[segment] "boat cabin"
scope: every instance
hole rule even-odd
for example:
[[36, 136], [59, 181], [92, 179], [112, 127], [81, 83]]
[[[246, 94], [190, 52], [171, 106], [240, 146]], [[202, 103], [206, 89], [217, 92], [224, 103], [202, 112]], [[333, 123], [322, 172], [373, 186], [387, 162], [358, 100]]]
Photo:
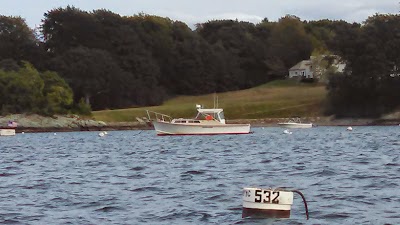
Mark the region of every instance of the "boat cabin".
[[196, 107], [198, 112], [194, 119], [190, 119], [180, 118], [174, 119], [171, 117], [167, 115], [147, 110], [146, 109], [148, 116], [150, 122], [152, 120], [151, 115], [155, 115], [155, 121], [161, 122], [165, 122], [177, 124], [205, 124], [203, 123], [210, 124], [226, 124], [223, 109], [218, 108], [208, 109], [204, 109], [200, 107]]
[[220, 123], [225, 124], [225, 120], [224, 116], [223, 109], [205, 109], [199, 108], [197, 109], [198, 113], [194, 119], [183, 119], [185, 118], [174, 119], [171, 121], [172, 123], [187, 124], [197, 124], [204, 123], [207, 121], [212, 121]]
[[205, 109], [199, 108], [197, 109], [198, 113], [195, 119], [198, 119], [203, 118], [207, 120], [215, 120], [223, 124], [225, 124], [225, 119], [223, 109]]

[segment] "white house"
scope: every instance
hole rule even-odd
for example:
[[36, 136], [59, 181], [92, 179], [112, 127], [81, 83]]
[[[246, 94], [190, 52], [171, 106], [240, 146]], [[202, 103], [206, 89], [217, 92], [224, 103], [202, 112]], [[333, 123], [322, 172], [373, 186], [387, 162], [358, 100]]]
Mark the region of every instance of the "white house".
[[313, 78], [312, 65], [312, 64], [311, 60], [304, 60], [302, 61], [301, 61], [291, 68], [289, 70], [289, 78]]
[[341, 60], [339, 56], [333, 55], [322, 55], [318, 56], [311, 56], [309, 60], [305, 60], [301, 61], [289, 69], [289, 78], [301, 79], [308, 78], [314, 78], [323, 81], [324, 79], [324, 75], [328, 68], [332, 68], [338, 72], [343, 72], [346, 66], [346, 64]]

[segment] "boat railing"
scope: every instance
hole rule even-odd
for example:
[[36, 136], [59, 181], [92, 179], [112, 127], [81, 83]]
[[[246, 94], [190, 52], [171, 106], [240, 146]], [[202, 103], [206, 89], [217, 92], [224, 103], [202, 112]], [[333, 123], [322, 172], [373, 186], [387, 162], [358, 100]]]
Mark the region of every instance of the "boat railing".
[[300, 118], [298, 117], [294, 117], [292, 118], [291, 118], [287, 121], [290, 123], [302, 123]]
[[159, 121], [168, 122], [172, 122], [173, 118], [172, 117], [165, 114], [160, 113], [152, 111], [146, 110], [148, 117], [149, 120], [152, 121]]

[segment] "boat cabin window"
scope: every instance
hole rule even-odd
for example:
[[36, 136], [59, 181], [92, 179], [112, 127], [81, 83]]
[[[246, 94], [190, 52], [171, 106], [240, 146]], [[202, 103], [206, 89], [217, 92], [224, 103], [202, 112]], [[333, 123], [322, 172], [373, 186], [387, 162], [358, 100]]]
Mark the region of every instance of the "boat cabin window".
[[186, 123], [186, 120], [176, 120], [175, 123]]
[[200, 123], [200, 121], [196, 120], [192, 120], [194, 121], [187, 121], [190, 123]]

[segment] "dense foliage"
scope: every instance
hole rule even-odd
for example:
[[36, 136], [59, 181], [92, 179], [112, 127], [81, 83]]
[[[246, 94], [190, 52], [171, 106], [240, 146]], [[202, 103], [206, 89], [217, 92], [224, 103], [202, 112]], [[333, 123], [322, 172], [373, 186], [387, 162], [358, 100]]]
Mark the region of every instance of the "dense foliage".
[[54, 9], [45, 14], [42, 29], [45, 49], [52, 59], [47, 67], [60, 73], [74, 89], [75, 101], [84, 98], [95, 109], [130, 107], [136, 105], [156, 105], [175, 95], [195, 95], [249, 88], [279, 78], [285, 78], [288, 69], [299, 61], [308, 58], [312, 51], [312, 45], [299, 18], [288, 16], [277, 22], [265, 21], [257, 25], [250, 23], [227, 20], [213, 21], [198, 25], [194, 32], [184, 23], [160, 17], [141, 14], [130, 17], [122, 17], [107, 10], [98, 10], [91, 12], [82, 11], [73, 7]]
[[72, 108], [72, 98], [73, 94], [71, 89], [62, 78], [55, 73], [47, 71], [42, 73], [39, 72], [26, 62], [22, 67], [14, 67], [18, 70], [6, 70], [0, 69], [0, 98], [1, 114], [31, 112], [49, 115], [57, 113], [66, 113], [68, 108]]
[[400, 15], [376, 15], [371, 17], [361, 26], [347, 25], [343, 24], [336, 32], [335, 37], [329, 42], [333, 49], [347, 62], [346, 71], [342, 74], [332, 74], [328, 87], [329, 93], [329, 98], [328, 112], [340, 116], [376, 117], [383, 114], [397, 109], [400, 105]]
[[[10, 79], [26, 70], [32, 70], [39, 74], [44, 84], [33, 84], [38, 91], [31, 90], [29, 103], [19, 104], [20, 100], [2, 100], [2, 112], [35, 111], [42, 108], [50, 113], [68, 110], [77, 106], [84, 108], [90, 105], [93, 109], [120, 108], [144, 105], [157, 105], [176, 95], [194, 95], [250, 88], [273, 80], [285, 78], [288, 73], [288, 69], [301, 60], [309, 59], [310, 55], [333, 54], [341, 56], [347, 64], [346, 70], [342, 75], [331, 71], [328, 87], [329, 91], [327, 112], [341, 116], [375, 116], [392, 110], [399, 106], [399, 79], [398, 72], [399, 64], [400, 18], [396, 15], [376, 15], [369, 18], [363, 25], [341, 21], [322, 20], [318, 21], [302, 21], [294, 16], [286, 15], [274, 23], [265, 19], [258, 24], [228, 20], [218, 20], [196, 25], [196, 29], [192, 30], [184, 23], [160, 17], [143, 14], [125, 17], [106, 10], [97, 10], [89, 12], [69, 6], [65, 8], [56, 8], [46, 12], [39, 32], [30, 30], [22, 18], [0, 16], [0, 66], [4, 80], [1, 85], [9, 85]], [[66, 82], [63, 90], [48, 86], [62, 80]], [[73, 92], [73, 96], [64, 93], [70, 86]], [[6, 95], [16, 94], [16, 92], [1, 91]], [[27, 61], [32, 64], [28, 67], [22, 61]], [[46, 101], [40, 100], [43, 96], [48, 96]], [[68, 102], [69, 97], [73, 98], [73, 103]]]

